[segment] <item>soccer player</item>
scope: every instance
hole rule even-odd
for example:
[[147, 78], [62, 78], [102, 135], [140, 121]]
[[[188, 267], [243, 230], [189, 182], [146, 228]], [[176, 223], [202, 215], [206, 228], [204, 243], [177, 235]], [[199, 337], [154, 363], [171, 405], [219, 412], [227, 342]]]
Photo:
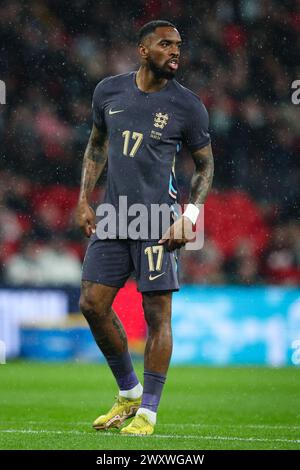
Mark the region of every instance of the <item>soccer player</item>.
[[[208, 130], [208, 116], [205, 107], [195, 94], [178, 83], [174, 78], [179, 65], [181, 38], [175, 26], [167, 21], [157, 20], [144, 25], [139, 32], [139, 47], [140, 66], [138, 71], [105, 78], [96, 87], [93, 97], [93, 126], [84, 156], [80, 196], [78, 206], [78, 224], [90, 239], [83, 265], [82, 286], [80, 305], [83, 314], [87, 320], [98, 346], [105, 357], [118, 385], [119, 393], [116, 402], [110, 410], [96, 419], [93, 425], [97, 430], [121, 426], [127, 418], [134, 416], [130, 424], [120, 430], [122, 434], [144, 435], [153, 433], [159, 404], [169, 365], [172, 349], [171, 314], [172, 292], [179, 289], [176, 265], [176, 250], [185, 244], [199, 213], [199, 206], [203, 204], [211, 186], [213, 174], [213, 159]], [[136, 203], [144, 204], [148, 209], [151, 204], [174, 204], [177, 192], [174, 176], [174, 156], [183, 144], [187, 145], [195, 164], [189, 203], [184, 213], [157, 239], [134, 239], [121, 236], [117, 227], [115, 239], [100, 239], [97, 234], [95, 213], [89, 205], [89, 198], [107, 162], [108, 170], [105, 203], [111, 203], [120, 213], [119, 196], [127, 196], [128, 207]], [[127, 338], [120, 320], [112, 308], [112, 303], [118, 291], [125, 283], [133, 270], [136, 275], [138, 289], [142, 293], [144, 313], [148, 328], [148, 335], [144, 357], [144, 383], [142, 387], [135, 373], [128, 349]], [[178, 227], [183, 228], [178, 237]]]

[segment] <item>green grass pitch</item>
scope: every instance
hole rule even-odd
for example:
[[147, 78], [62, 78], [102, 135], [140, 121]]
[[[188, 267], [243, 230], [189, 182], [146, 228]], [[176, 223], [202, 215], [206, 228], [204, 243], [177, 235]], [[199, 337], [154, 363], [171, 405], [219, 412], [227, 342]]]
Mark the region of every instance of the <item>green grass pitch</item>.
[[[91, 427], [92, 420], [111, 406], [117, 390], [114, 380], [106, 366], [93, 364], [48, 364], [13, 362], [0, 366], [0, 449], [85, 449], [108, 450], [118, 449], [155, 450], [175, 450], [240, 449], [300, 449], [300, 368], [271, 369], [263, 368], [248, 368], [171, 367], [161, 402], [155, 434], [147, 437], [121, 436], [118, 431], [96, 432]], [[142, 379], [142, 366], [138, 363], [137, 372]]]

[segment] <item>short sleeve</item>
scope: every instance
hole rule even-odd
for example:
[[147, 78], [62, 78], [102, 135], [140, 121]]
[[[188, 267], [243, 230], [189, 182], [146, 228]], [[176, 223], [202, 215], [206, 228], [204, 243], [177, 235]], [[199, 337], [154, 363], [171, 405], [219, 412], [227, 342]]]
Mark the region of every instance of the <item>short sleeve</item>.
[[93, 94], [92, 105], [92, 109], [93, 121], [96, 127], [100, 130], [106, 130], [105, 118], [104, 111], [104, 90], [103, 81], [99, 82], [95, 89]]
[[208, 113], [204, 105], [196, 95], [191, 97], [184, 133], [183, 143], [186, 144], [190, 151], [195, 151], [204, 147], [209, 144], [211, 140], [208, 128], [209, 124], [209, 120]]

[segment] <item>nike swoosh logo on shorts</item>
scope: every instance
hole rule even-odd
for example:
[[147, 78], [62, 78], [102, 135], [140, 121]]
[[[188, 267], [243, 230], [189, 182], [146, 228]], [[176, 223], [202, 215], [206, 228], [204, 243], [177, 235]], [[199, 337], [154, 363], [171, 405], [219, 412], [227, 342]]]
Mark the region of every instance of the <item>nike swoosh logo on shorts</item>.
[[112, 115], [117, 113], [124, 112], [124, 110], [118, 110], [112, 111], [112, 109], [109, 109], [109, 115]]
[[165, 274], [165, 272], [160, 274], [159, 274], [155, 276], [150, 275], [149, 278], [150, 281], [152, 281], [156, 279]]

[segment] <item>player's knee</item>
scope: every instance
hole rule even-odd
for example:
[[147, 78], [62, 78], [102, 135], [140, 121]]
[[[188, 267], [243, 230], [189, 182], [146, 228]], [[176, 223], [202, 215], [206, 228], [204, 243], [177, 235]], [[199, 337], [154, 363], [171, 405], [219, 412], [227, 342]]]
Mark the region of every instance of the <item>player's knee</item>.
[[90, 318], [90, 317], [95, 315], [95, 306], [94, 302], [87, 298], [85, 295], [81, 295], [80, 297], [79, 304], [80, 309], [82, 313], [88, 321]]
[[163, 298], [159, 299], [151, 297], [144, 297], [143, 302], [143, 306], [145, 319], [149, 328], [156, 330], [161, 329], [162, 327], [166, 328], [170, 328], [171, 322], [171, 316], [169, 307], [168, 303]]
[[146, 310], [144, 315], [148, 328], [148, 333], [150, 337], [154, 335], [161, 335], [165, 337], [172, 336], [171, 323], [169, 315], [165, 315], [162, 311], [154, 308], [149, 308], [151, 309]]
[[96, 298], [92, 295], [87, 296], [82, 294], [79, 303], [80, 309], [82, 313], [86, 319], [88, 321], [96, 317], [99, 318], [99, 317], [103, 318], [107, 316], [110, 312], [110, 309], [103, 305], [98, 301], [100, 300]]

